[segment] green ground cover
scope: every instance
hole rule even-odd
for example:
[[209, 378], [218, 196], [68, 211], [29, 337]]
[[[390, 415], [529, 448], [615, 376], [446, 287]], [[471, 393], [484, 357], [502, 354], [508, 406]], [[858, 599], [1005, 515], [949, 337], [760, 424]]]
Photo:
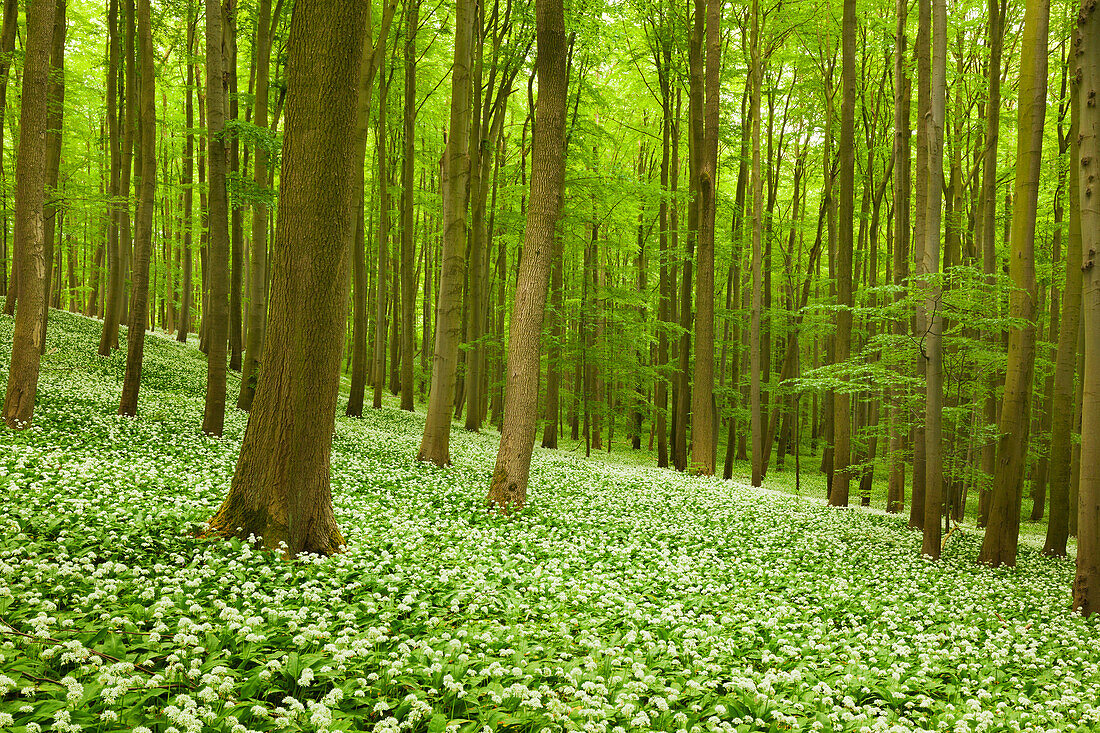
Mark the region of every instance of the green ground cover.
[[[124, 356], [95, 357], [98, 323], [54, 312], [33, 429], [0, 438], [0, 722], [2, 731], [335, 731], [459, 733], [582, 731], [1090, 731], [1100, 729], [1100, 627], [1068, 611], [1072, 562], [1046, 559], [1025, 546], [1018, 570], [990, 570], [975, 564], [980, 534], [954, 536], [939, 565], [919, 558], [920, 539], [893, 516], [827, 509], [811, 498], [758, 491], [736, 482], [694, 478], [610, 456], [586, 460], [574, 451], [535, 452], [529, 509], [507, 520], [486, 512], [482, 503], [496, 450], [496, 434], [453, 434], [454, 467], [442, 470], [413, 462], [423, 418], [388, 408], [357, 420], [338, 418], [332, 453], [334, 502], [348, 550], [337, 557], [288, 563], [240, 544], [195, 537], [227, 489], [246, 418], [231, 410], [224, 440], [200, 436], [205, 360], [195, 349], [158, 336], [148, 339], [140, 418], [115, 416]], [[0, 378], [6, 379], [12, 321], [0, 317]]]

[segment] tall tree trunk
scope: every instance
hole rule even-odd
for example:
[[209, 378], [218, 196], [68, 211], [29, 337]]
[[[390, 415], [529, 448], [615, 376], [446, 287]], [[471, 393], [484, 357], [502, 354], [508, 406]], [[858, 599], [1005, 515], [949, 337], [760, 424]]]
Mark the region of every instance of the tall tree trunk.
[[1096, 170], [1100, 160], [1100, 110], [1095, 103], [1100, 90], [1100, 15], [1092, 0], [1081, 0], [1074, 49], [1077, 65], [1079, 116], [1079, 160], [1072, 163], [1080, 165], [1080, 207], [1083, 257], [1083, 293], [1084, 355], [1080, 474], [1078, 505], [1078, 548], [1075, 579], [1073, 586], [1073, 608], [1087, 617], [1100, 608], [1100, 271], [1097, 267], [1097, 255], [1100, 250], [1100, 197], [1093, 195], [1097, 177]]
[[[267, 300], [267, 231], [268, 225], [266, 204], [261, 198], [252, 203], [252, 212], [249, 272], [250, 279], [247, 334], [245, 341], [240, 390], [237, 401], [237, 408], [247, 411], [251, 409], [260, 367], [259, 357], [263, 342]], [[266, 130], [268, 123], [272, 21], [271, 0], [258, 0], [255, 60], [256, 74], [252, 122], [259, 130]], [[268, 165], [268, 154], [264, 145], [255, 145], [254, 184], [261, 192], [267, 187]]]
[[439, 296], [436, 311], [437, 321], [431, 384], [424, 433], [417, 460], [429, 461], [441, 466], [450, 464], [449, 439], [455, 396], [459, 346], [461, 337], [462, 295], [465, 266], [464, 260], [467, 238], [466, 213], [466, 186], [469, 173], [466, 160], [469, 129], [471, 49], [475, 8], [475, 0], [456, 0], [455, 27], [449, 129], [444, 166], [444, 224], [442, 266], [439, 277]]
[[[980, 199], [982, 216], [977, 223], [979, 244], [982, 255], [982, 267], [987, 287], [993, 293], [996, 280], [997, 259], [995, 247], [996, 237], [996, 222], [995, 217], [997, 201], [996, 186], [1001, 106], [1001, 94], [1000, 90], [1005, 18], [1007, 0], [987, 0], [989, 20], [988, 27], [988, 40], [990, 51], [988, 73], [988, 94], [986, 105], [985, 149], [983, 155]], [[982, 447], [981, 466], [984, 479], [979, 494], [979, 526], [985, 526], [988, 517], [989, 491], [995, 468], [996, 441], [990, 440]], [[987, 376], [983, 415], [984, 421], [990, 425], [996, 423], [997, 413], [995, 394], [996, 374]], [[1000, 334], [992, 330], [989, 339], [993, 346]]]
[[[388, 75], [386, 64], [385, 38], [380, 38], [381, 54], [379, 65], [379, 97], [376, 130], [377, 181], [379, 202], [379, 225], [377, 237], [378, 263], [375, 290], [376, 306], [372, 377], [373, 394], [372, 409], [381, 409], [386, 376], [387, 334], [388, 330], [387, 313], [391, 275], [389, 271], [390, 243], [390, 207], [391, 201], [389, 192], [387, 123], [388, 109]], [[396, 356], [391, 349], [390, 356], [391, 362]]]
[[[61, 158], [65, 99], [65, 77], [64, 58], [67, 24], [65, 0], [57, 0], [52, 38], [50, 78], [48, 92], [46, 127], [47, 143], [46, 201], [44, 208], [44, 235], [46, 274], [46, 288], [42, 308], [40, 346], [41, 353], [45, 353], [48, 314], [51, 297], [55, 300], [59, 297], [61, 249], [58, 241], [55, 247], [55, 234], [59, 233], [63, 209], [58, 204], [59, 198], [58, 183]], [[57, 282], [53, 276], [56, 270]]]
[[[855, 13], [855, 0], [844, 0], [842, 28], [842, 89], [841, 126], [839, 148], [839, 174], [840, 180], [837, 259], [836, 266], [837, 290], [837, 327], [834, 339], [834, 364], [843, 364], [848, 361], [851, 349], [852, 311], [853, 306], [852, 275], [855, 174], [855, 48], [857, 29]], [[850, 394], [844, 389], [833, 392], [833, 470], [828, 502], [830, 506], [846, 507], [849, 501], [849, 466], [851, 458], [851, 431]]]
[[[942, 347], [943, 318], [940, 312], [941, 286], [933, 282], [926, 286], [928, 295], [924, 305], [928, 327], [925, 343], [926, 355], [926, 391], [925, 432], [926, 453], [925, 510], [921, 555], [939, 560], [941, 549], [941, 517], [943, 501], [943, 472], [944, 468], [942, 430], [943, 380]], [[942, 203], [943, 156], [946, 84], [947, 22], [946, 0], [930, 0], [932, 5], [932, 54], [929, 113], [926, 119], [928, 148], [927, 169], [920, 173], [927, 176], [926, 211], [918, 213], [926, 217], [923, 271], [934, 279], [939, 276]]]
[[356, 183], [353, 174], [357, 93], [367, 8], [366, 0], [297, 0], [287, 43], [287, 118], [282, 160], [280, 207], [275, 238], [271, 306], [262, 362], [266, 365], [253, 406], [229, 494], [211, 522], [211, 531], [244, 539], [253, 534], [272, 550], [285, 543], [284, 553], [292, 558], [300, 553], [332, 554], [345, 544], [335, 521], [331, 501], [329, 458], [335, 418], [348, 289], [349, 249], [354, 230]]
[[[177, 336], [179, 342], [186, 343], [190, 329], [192, 302], [193, 259], [192, 254], [193, 232], [194, 172], [194, 117], [193, 98], [195, 81], [194, 65], [187, 62], [187, 72], [185, 110], [185, 123], [186, 127], [181, 185], [183, 189], [183, 231], [180, 323]], [[189, 57], [193, 55], [195, 42], [195, 20], [192, 2], [188, 0], [187, 11], [187, 52]]]
[[1000, 437], [996, 453], [1002, 458], [996, 463], [988, 523], [978, 561], [995, 566], [1015, 566], [1019, 531], [1021, 502], [1028, 444], [1029, 416], [1035, 356], [1035, 310], [1036, 290], [1034, 242], [1047, 90], [1047, 50], [1050, 0], [1029, 0], [1026, 6], [1021, 46], [1016, 177], [1009, 268], [1014, 288], [1010, 295], [1010, 316], [1023, 326], [1010, 329], [1005, 387], [998, 427]]
[[122, 246], [120, 240], [121, 208], [118, 204], [121, 168], [121, 138], [118, 107], [119, 53], [118, 0], [109, 0], [107, 17], [108, 33], [108, 65], [106, 85], [106, 110], [108, 145], [110, 150], [111, 168], [108, 186], [109, 211], [107, 258], [109, 271], [104, 299], [104, 319], [98, 349], [99, 356], [107, 356], [118, 347], [118, 334], [120, 301], [123, 296], [125, 263], [122, 257]]
[[762, 367], [761, 340], [762, 316], [762, 213], [763, 193], [760, 154], [760, 122], [762, 71], [761, 65], [759, 0], [753, 0], [751, 9], [750, 114], [752, 121], [751, 139], [752, 155], [751, 185], [752, 191], [752, 288], [751, 303], [750, 362], [750, 431], [752, 440], [751, 459], [751, 482], [753, 486], [760, 486], [763, 480], [766, 443], [761, 397]]
[[558, 437], [560, 418], [560, 394], [561, 370], [563, 365], [562, 352], [562, 341], [564, 337], [564, 326], [563, 301], [564, 293], [562, 268], [563, 244], [560, 234], [555, 237], [551, 281], [551, 308], [548, 315], [551, 321], [551, 340], [548, 348], [546, 406], [544, 428], [541, 444], [543, 448], [554, 449], [558, 448]]
[[208, 158], [208, 221], [209, 241], [207, 261], [207, 276], [208, 298], [203, 304], [206, 317], [208, 360], [205, 407], [202, 431], [209, 435], [220, 436], [223, 432], [226, 395], [227, 344], [229, 325], [229, 250], [228, 205], [226, 185], [225, 104], [222, 63], [222, 16], [219, 0], [206, 0], [206, 103]]
[[1081, 216], [1079, 146], [1079, 82], [1075, 77], [1071, 84], [1069, 144], [1069, 223], [1065, 262], [1065, 281], [1054, 377], [1050, 455], [1050, 511], [1043, 553], [1053, 557], [1066, 557], [1070, 517], [1077, 508], [1070, 503], [1071, 443], [1070, 437], [1074, 424], [1076, 396], [1074, 381], [1078, 357], [1077, 342], [1082, 309], [1082, 223]]
[[[229, 367], [238, 373], [242, 369], [243, 321], [242, 292], [244, 277], [243, 209], [239, 206], [232, 206], [229, 210], [230, 220], [230, 255], [231, 261], [229, 291]], [[228, 96], [224, 100], [229, 119], [234, 124], [238, 121], [237, 36], [237, 0], [223, 0], [223, 63], [224, 91]], [[240, 165], [239, 136], [232, 134], [229, 153], [229, 172], [234, 176], [239, 175]]]
[[567, 92], [567, 53], [562, 0], [536, 0], [537, 67], [539, 92], [532, 159], [531, 188], [517, 287], [509, 330], [509, 347], [504, 416], [497, 460], [488, 495], [488, 502], [506, 512], [524, 507], [537, 418], [540, 342], [547, 291], [555, 245], [557, 223], [561, 208], [565, 161], [565, 119]]
[[401, 295], [402, 317], [401, 340], [402, 351], [401, 370], [401, 410], [414, 411], [414, 359], [415, 303], [416, 293], [414, 225], [415, 198], [414, 187], [414, 147], [416, 111], [416, 34], [419, 23], [419, 0], [407, 0], [407, 10], [405, 47], [404, 134], [403, 144], [402, 185], [401, 270]]
[[[0, 178], [6, 182], [4, 159], [4, 124], [6, 116], [6, 104], [8, 81], [18, 28], [19, 12], [19, 0], [4, 0], [3, 23], [0, 33]], [[12, 278], [9, 283], [7, 270], [9, 255], [6, 223], [3, 227], [2, 249], [0, 259], [0, 295], [7, 295], [4, 311], [7, 315], [13, 315], [16, 301], [16, 294], [13, 286], [17, 279], [18, 262], [15, 257], [11, 257]], [[6, 200], [4, 206], [4, 216], [7, 217]]]
[[22, 429], [31, 426], [39, 374], [42, 332], [40, 323], [46, 291], [46, 269], [43, 225], [46, 177], [46, 126], [50, 57], [56, 2], [52, 0], [35, 0], [28, 10], [20, 116], [20, 133], [16, 153], [15, 236], [19, 253], [21, 306], [16, 310], [3, 419], [9, 428]]
[[152, 244], [153, 212], [155, 201], [156, 169], [155, 140], [156, 117], [155, 110], [154, 57], [150, 13], [150, 0], [137, 0], [137, 15], [140, 67], [138, 94], [139, 98], [140, 130], [139, 152], [142, 172], [140, 184], [135, 236], [133, 286], [127, 342], [127, 359], [119, 410], [120, 415], [136, 416], [137, 412], [146, 328], [148, 323], [149, 267]]
[[[907, 75], [906, 55], [907, 47], [906, 27], [908, 12], [908, 0], [897, 0], [894, 78], [894, 222], [893, 280], [896, 290], [894, 301], [896, 307], [904, 300], [909, 277], [910, 239], [910, 197], [912, 182], [910, 163], [910, 122], [911, 82]], [[892, 406], [890, 411], [889, 466], [887, 512], [901, 512], [904, 506], [905, 484], [905, 463], [903, 452], [907, 420], [901, 408]], [[894, 335], [900, 339], [906, 333], [908, 324], [899, 318], [894, 325]], [[891, 405], [899, 405], [905, 397], [900, 390], [891, 390]]]

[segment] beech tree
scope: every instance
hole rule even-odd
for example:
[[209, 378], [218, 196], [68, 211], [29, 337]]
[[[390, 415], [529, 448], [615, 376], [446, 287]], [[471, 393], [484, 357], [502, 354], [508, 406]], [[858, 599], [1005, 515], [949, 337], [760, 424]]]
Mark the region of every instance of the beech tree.
[[339, 372], [349, 281], [350, 245], [355, 232], [352, 217], [356, 188], [353, 173], [357, 96], [366, 22], [367, 0], [297, 0], [288, 38], [286, 128], [273, 264], [272, 298], [257, 390], [229, 495], [209, 523], [214, 533], [246, 539], [253, 534], [268, 548], [281, 548], [290, 558], [302, 553], [332, 554], [345, 544], [334, 518], [331, 500], [329, 457], [339, 385]]
[[16, 152], [15, 241], [20, 269], [19, 286], [20, 305], [16, 308], [11, 357], [3, 415], [8, 428], [22, 429], [30, 426], [35, 406], [43, 338], [47, 279], [47, 265], [43, 223], [47, 166], [46, 135], [50, 58], [55, 19], [56, 0], [37, 0], [30, 6], [27, 16], [27, 32], [20, 114], [20, 134]]

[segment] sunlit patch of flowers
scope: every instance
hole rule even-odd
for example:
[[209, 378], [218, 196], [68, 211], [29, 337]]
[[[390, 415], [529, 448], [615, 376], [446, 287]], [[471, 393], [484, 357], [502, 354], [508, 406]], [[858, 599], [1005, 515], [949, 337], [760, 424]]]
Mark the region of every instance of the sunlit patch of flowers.
[[[1091, 731], [1100, 729], [1100, 628], [1067, 610], [1071, 566], [1024, 549], [1017, 571], [994, 571], [974, 565], [977, 543], [969, 534], [953, 540], [938, 566], [918, 558], [919, 540], [890, 517], [838, 511], [724, 482], [546, 452], [535, 453], [529, 509], [506, 520], [485, 511], [483, 500], [496, 448], [495, 434], [453, 434], [453, 467], [442, 470], [413, 462], [423, 418], [387, 409], [358, 420], [339, 419], [333, 447], [333, 492], [347, 553], [290, 563], [241, 543], [195, 539], [195, 532], [219, 505], [234, 464], [246, 418], [231, 410], [224, 440], [201, 437], [203, 359], [192, 348], [151, 337], [139, 420], [115, 416], [123, 357], [96, 358], [97, 324], [54, 312], [33, 429], [0, 437], [0, 686], [0, 730], [165, 733], [368, 730], [383, 733], [558, 733], [809, 731], [898, 732]], [[0, 363], [6, 367], [12, 320], [0, 318]]]

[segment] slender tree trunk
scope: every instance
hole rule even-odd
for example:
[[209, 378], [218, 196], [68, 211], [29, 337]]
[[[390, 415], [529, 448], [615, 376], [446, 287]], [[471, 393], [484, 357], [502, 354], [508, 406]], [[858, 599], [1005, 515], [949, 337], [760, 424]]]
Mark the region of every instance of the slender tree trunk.
[[565, 118], [567, 94], [567, 53], [562, 0], [536, 0], [537, 67], [539, 92], [532, 159], [531, 190], [515, 299], [509, 331], [509, 347], [504, 416], [496, 465], [487, 500], [505, 512], [524, 507], [537, 418], [540, 341], [547, 290], [554, 253], [557, 223], [561, 208], [565, 161]]
[[402, 352], [401, 369], [401, 410], [414, 411], [414, 359], [415, 303], [416, 293], [414, 225], [415, 198], [414, 189], [414, 147], [416, 111], [416, 34], [419, 23], [419, 0], [407, 0], [405, 51], [404, 129], [402, 174], [401, 293], [402, 318], [401, 339]]
[[30, 426], [34, 410], [39, 373], [42, 331], [40, 321], [45, 300], [46, 282], [45, 244], [43, 227], [46, 177], [46, 126], [50, 57], [56, 3], [52, 0], [35, 0], [28, 10], [20, 116], [20, 130], [16, 160], [15, 230], [20, 269], [20, 298], [22, 305], [16, 310], [3, 419], [9, 428], [22, 429]]
[[[263, 342], [267, 300], [267, 232], [268, 224], [266, 203], [261, 199], [252, 203], [252, 212], [249, 273], [250, 278], [247, 334], [245, 340], [240, 390], [237, 401], [237, 408], [247, 411], [251, 409], [260, 368], [259, 357]], [[252, 124], [262, 130], [267, 130], [270, 80], [271, 30], [272, 23], [271, 0], [258, 0], [255, 60], [256, 74]], [[256, 145], [255, 152], [253, 184], [261, 191], [267, 187], [268, 165], [268, 153], [263, 145]]]
[[[196, 81], [193, 64], [187, 62], [187, 73], [185, 109], [185, 123], [186, 127], [181, 185], [183, 189], [183, 216], [182, 221], [183, 231], [180, 323], [177, 336], [179, 342], [186, 343], [190, 329], [192, 302], [193, 261], [192, 257], [193, 219], [194, 138], [193, 131], [194, 123], [193, 90]], [[188, 0], [187, 13], [187, 52], [189, 57], [194, 54], [195, 36], [195, 21], [192, 3]]]
[[1043, 553], [1053, 557], [1066, 557], [1070, 517], [1077, 509], [1070, 503], [1071, 443], [1070, 437], [1074, 424], [1076, 393], [1074, 382], [1078, 356], [1077, 344], [1082, 308], [1082, 224], [1081, 215], [1079, 145], [1079, 82], [1074, 79], [1071, 89], [1069, 144], [1069, 223], [1065, 263], [1065, 281], [1054, 377], [1050, 455], [1050, 511]]
[[751, 13], [750, 114], [752, 121], [751, 139], [752, 155], [751, 185], [752, 191], [752, 282], [750, 348], [750, 429], [752, 441], [751, 458], [751, 482], [753, 486], [760, 486], [763, 480], [766, 443], [761, 399], [762, 365], [761, 342], [762, 316], [762, 213], [763, 193], [760, 154], [760, 122], [762, 71], [761, 67], [759, 1], [753, 0]]
[[[389, 271], [390, 241], [390, 197], [389, 193], [387, 125], [388, 107], [388, 75], [386, 67], [386, 38], [380, 38], [381, 53], [379, 65], [379, 97], [376, 130], [377, 179], [379, 202], [379, 225], [377, 237], [378, 266], [375, 286], [376, 308], [372, 376], [373, 396], [372, 409], [381, 409], [386, 376], [387, 335], [388, 331], [387, 310], [391, 276]], [[390, 360], [397, 358], [391, 349]]]
[[[6, 116], [6, 104], [8, 81], [18, 28], [19, 12], [19, 0], [4, 0], [3, 23], [0, 33], [0, 180], [6, 181], [4, 159], [4, 124]], [[9, 255], [8, 249], [7, 227], [6, 222], [3, 226], [2, 250], [0, 260], [0, 294], [7, 296], [4, 311], [8, 315], [14, 315], [16, 299], [14, 284], [17, 280], [18, 262], [13, 255], [11, 259], [12, 278], [9, 284], [7, 268]], [[8, 216], [5, 199], [3, 216]], [[12, 255], [16, 254], [13, 247]]]
[[203, 304], [206, 315], [208, 369], [204, 417], [202, 429], [207, 435], [220, 436], [223, 432], [226, 395], [227, 344], [229, 325], [229, 250], [228, 205], [226, 186], [225, 105], [222, 65], [222, 14], [218, 0], [206, 0], [206, 107], [208, 154], [208, 214], [209, 247], [207, 262], [208, 299]]
[[1024, 31], [1021, 43], [1017, 161], [1009, 272], [1014, 288], [1010, 295], [1010, 315], [1023, 326], [1010, 329], [1005, 387], [998, 427], [1000, 435], [997, 452], [1002, 458], [996, 464], [988, 522], [979, 561], [994, 566], [1015, 566], [1019, 531], [1021, 502], [1029, 434], [1029, 416], [1035, 356], [1035, 327], [1034, 323], [1036, 292], [1034, 241], [1047, 89], [1047, 50], [1050, 0], [1029, 0], [1025, 10]]
[[[926, 452], [925, 511], [923, 532], [922, 555], [939, 560], [941, 549], [941, 517], [943, 502], [943, 473], [944, 469], [942, 430], [943, 385], [942, 345], [943, 317], [940, 312], [941, 286], [933, 282], [926, 286], [928, 295], [924, 305], [928, 327], [925, 345], [926, 355], [926, 395], [925, 432]], [[946, 0], [930, 0], [932, 5], [932, 54], [929, 114], [926, 121], [928, 146], [927, 169], [921, 173], [927, 176], [926, 212], [921, 212], [926, 218], [923, 272], [934, 278], [938, 277], [940, 262], [940, 237], [942, 210], [941, 182], [943, 175], [943, 158], [946, 82], [947, 22]]]
[[[42, 308], [40, 346], [41, 353], [45, 353], [47, 323], [51, 298], [55, 301], [59, 297], [61, 250], [57, 235], [60, 231], [63, 208], [57, 204], [60, 198], [58, 187], [62, 145], [65, 98], [65, 76], [64, 59], [66, 32], [66, 6], [64, 0], [57, 0], [52, 38], [50, 78], [48, 92], [46, 127], [47, 143], [46, 201], [44, 207], [44, 236], [46, 271], [46, 288]], [[60, 307], [56, 301], [53, 307]]]
[[134, 253], [133, 287], [127, 343], [127, 359], [119, 410], [119, 415], [136, 416], [142, 368], [145, 336], [148, 322], [149, 268], [152, 245], [153, 211], [155, 204], [156, 169], [155, 142], [156, 117], [155, 110], [154, 57], [150, 13], [150, 0], [137, 0], [137, 15], [140, 67], [139, 87], [135, 90], [139, 98], [140, 130], [139, 152], [142, 172], [140, 183]]
[[[242, 291], [244, 278], [243, 210], [238, 206], [233, 206], [229, 209], [230, 221], [230, 254], [231, 262], [229, 288], [229, 369], [240, 372], [242, 367], [243, 323]], [[227, 96], [223, 98], [230, 122], [234, 123], [238, 120], [237, 37], [237, 0], [223, 0], [223, 40], [222, 51], [223, 91]], [[240, 167], [239, 136], [232, 135], [229, 153], [229, 173], [237, 177]]]
[[253, 405], [229, 495], [211, 521], [211, 531], [244, 539], [253, 534], [272, 550], [285, 543], [284, 553], [292, 558], [300, 553], [332, 554], [344, 545], [331, 505], [329, 457], [335, 418], [348, 289], [349, 247], [354, 234], [356, 101], [367, 9], [366, 0], [297, 0], [287, 44], [287, 118], [282, 160], [280, 207], [275, 238], [271, 306], [261, 363], [267, 365]]
[[[852, 274], [855, 176], [855, 49], [857, 27], [855, 13], [855, 0], [844, 0], [842, 31], [842, 96], [839, 153], [839, 173], [840, 181], [837, 260], [836, 265], [837, 289], [837, 327], [834, 339], [834, 364], [843, 364], [848, 361], [851, 349], [852, 309], [854, 304], [852, 288]], [[849, 466], [851, 458], [850, 394], [842, 389], [833, 394], [833, 470], [828, 502], [830, 506], [847, 507], [849, 500]]]
[[424, 433], [417, 460], [429, 461], [441, 466], [450, 464], [449, 441], [455, 395], [459, 346], [461, 337], [462, 293], [465, 270], [464, 260], [467, 238], [466, 213], [466, 188], [469, 172], [467, 162], [470, 104], [470, 70], [475, 0], [456, 0], [455, 29], [449, 128], [444, 167], [444, 226], [442, 264], [439, 279], [439, 296], [436, 312], [437, 322], [431, 385]]
[[562, 360], [562, 341], [564, 337], [563, 298], [564, 293], [562, 268], [563, 243], [559, 234], [555, 239], [551, 280], [551, 308], [548, 315], [551, 321], [551, 341], [548, 348], [546, 405], [544, 429], [541, 444], [543, 448], [557, 449], [560, 417], [560, 391]]
[[118, 0], [108, 0], [108, 67], [106, 85], [106, 111], [108, 144], [110, 151], [111, 169], [108, 187], [109, 213], [107, 256], [109, 272], [104, 300], [104, 318], [98, 350], [99, 356], [108, 356], [118, 345], [119, 308], [124, 286], [124, 266], [120, 236], [121, 212], [117, 202], [120, 194], [121, 152], [118, 105], [119, 55]]
[[[908, 0], [897, 0], [894, 78], [894, 221], [893, 281], [896, 289], [894, 300], [896, 308], [904, 299], [909, 277], [910, 219], [910, 195], [912, 183], [910, 164], [910, 122], [911, 82], [907, 75], [906, 55], [907, 45], [906, 27], [908, 12]], [[907, 421], [901, 408], [893, 407], [890, 412], [889, 465], [887, 511], [892, 513], [901, 512], [904, 506], [905, 484], [905, 461], [903, 456], [905, 429]], [[894, 323], [894, 335], [900, 339], [906, 333], [908, 324], [900, 318]], [[900, 390], [890, 390], [892, 406], [900, 404], [905, 395]]]

